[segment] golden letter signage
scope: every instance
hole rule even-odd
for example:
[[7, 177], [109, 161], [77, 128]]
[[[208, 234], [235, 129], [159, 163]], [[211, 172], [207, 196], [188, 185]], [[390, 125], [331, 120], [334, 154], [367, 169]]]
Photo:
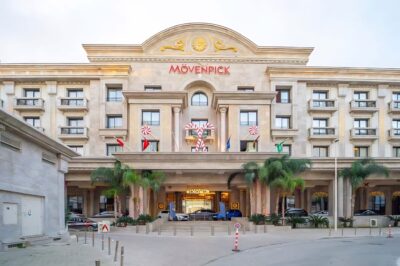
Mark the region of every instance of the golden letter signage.
[[189, 189], [185, 192], [188, 194], [207, 194], [211, 192], [208, 189], [194, 188], [193, 189]]
[[230, 66], [203, 66], [197, 65], [193, 66], [184, 64], [180, 65], [171, 65], [169, 71], [170, 74], [186, 74], [190, 73], [195, 74], [203, 74], [226, 75], [230, 75]]

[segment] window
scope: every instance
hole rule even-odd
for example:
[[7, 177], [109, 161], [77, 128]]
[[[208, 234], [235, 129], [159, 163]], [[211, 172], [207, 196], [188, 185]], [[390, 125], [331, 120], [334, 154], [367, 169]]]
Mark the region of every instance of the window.
[[[157, 140], [148, 140], [149, 144], [149, 146], [143, 151], [148, 152], [158, 152], [159, 150], [159, 141]], [[142, 148], [143, 146], [144, 140], [142, 140]]]
[[[195, 152], [196, 148], [197, 147], [191, 147], [191, 152]], [[206, 145], [205, 149], [206, 147], [206, 152], [208, 152], [208, 148]], [[199, 152], [202, 152], [201, 148], [200, 150], [199, 148]]]
[[144, 86], [144, 90], [147, 91], [152, 92], [161, 91], [162, 87], [158, 85], [156, 86], [150, 85], [148, 86]]
[[313, 149], [313, 157], [328, 157], [328, 147], [326, 146], [314, 146]]
[[357, 91], [355, 92], [354, 93], [354, 99], [357, 100], [368, 100], [368, 92], [363, 92]]
[[354, 157], [368, 157], [369, 149], [369, 147], [367, 146], [355, 146], [354, 149]]
[[77, 134], [79, 135], [84, 134], [85, 129], [84, 128], [84, 122], [83, 118], [77, 118], [73, 117], [75, 118], [67, 118], [68, 124], [68, 128], [61, 128], [62, 132], [62, 134]]
[[121, 128], [123, 123], [122, 120], [122, 115], [110, 115], [108, 116], [107, 117], [107, 128]]
[[238, 91], [243, 92], [254, 92], [254, 87], [248, 86], [241, 86], [237, 88]]
[[369, 120], [367, 119], [354, 119], [354, 124], [355, 132], [354, 130], [355, 135], [368, 135], [369, 133], [368, 127], [369, 123]]
[[67, 196], [67, 200], [68, 210], [72, 212], [81, 213], [82, 213], [83, 209], [83, 196]]
[[192, 106], [207, 106], [208, 104], [208, 100], [207, 96], [204, 93], [200, 92], [196, 92], [192, 97], [191, 102]]
[[392, 95], [392, 100], [395, 101], [400, 101], [400, 92], [393, 92]]
[[31, 98], [40, 98], [40, 90], [38, 89], [24, 89], [24, 97]]
[[290, 128], [290, 117], [283, 117], [277, 116], [275, 120], [275, 128], [280, 129], [286, 129]]
[[68, 119], [67, 117], [68, 125], [68, 126], [73, 127], [82, 127], [84, 126], [84, 122], [83, 118], [79, 117], [80, 118], [76, 117], [72, 117], [74, 118], [69, 117]]
[[312, 98], [314, 100], [324, 100], [328, 99], [328, 92], [326, 91], [313, 91]]
[[256, 152], [258, 149], [258, 141], [256, 140], [241, 140], [240, 143], [240, 151], [243, 152]]
[[122, 95], [122, 88], [118, 87], [119, 88], [107, 88], [107, 101], [110, 102], [118, 102], [122, 101], [123, 96]]
[[290, 103], [290, 90], [288, 89], [277, 89], [276, 102], [279, 103]]
[[324, 118], [314, 118], [313, 121], [313, 128], [323, 128], [327, 127], [328, 123], [328, 119]]
[[67, 97], [72, 98], [82, 98], [84, 97], [83, 92], [83, 90], [81, 89], [68, 89], [67, 92]]
[[257, 111], [241, 111], [240, 114], [240, 125], [257, 125]]
[[[209, 121], [205, 119], [192, 119], [191, 121], [192, 123], [198, 125], [196, 126], [200, 127], [207, 123]], [[211, 130], [207, 130], [203, 131], [203, 137], [210, 135], [211, 135]], [[197, 132], [194, 130], [190, 130], [189, 135], [193, 136], [197, 136]]]
[[83, 146], [81, 145], [68, 145], [69, 148], [78, 153], [81, 155], [83, 155]]
[[370, 199], [370, 204], [369, 208], [379, 215], [384, 215], [385, 213], [385, 209], [386, 205], [385, 201], [385, 197], [384, 193], [380, 191], [376, 191], [375, 193], [373, 192], [371, 193], [375, 194], [371, 196]]
[[289, 144], [283, 144], [282, 147], [282, 152], [285, 153], [287, 153], [290, 157], [292, 153], [291, 145]]
[[159, 110], [150, 110], [146, 111], [142, 111], [142, 125], [160, 125], [160, 114]]
[[393, 119], [392, 122], [392, 127], [393, 131], [392, 131], [394, 136], [399, 136], [400, 134], [400, 120], [398, 119]]
[[117, 144], [106, 144], [106, 154], [107, 156], [111, 156], [114, 153], [119, 152], [123, 152], [122, 147]]
[[40, 117], [24, 117], [25, 122], [29, 124], [34, 127], [40, 127], [41, 125], [40, 121]]
[[396, 146], [398, 147], [393, 147], [393, 157], [400, 157], [400, 147]]

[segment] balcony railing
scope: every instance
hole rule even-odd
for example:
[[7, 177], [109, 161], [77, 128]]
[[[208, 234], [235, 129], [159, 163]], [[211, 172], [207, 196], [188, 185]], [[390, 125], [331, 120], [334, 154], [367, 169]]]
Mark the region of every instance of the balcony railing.
[[328, 111], [332, 112], [337, 110], [337, 107], [336, 100], [328, 99], [313, 99], [309, 101], [309, 108], [308, 106], [309, 111]]
[[32, 110], [43, 109], [44, 107], [44, 100], [41, 98], [28, 98], [25, 97], [21, 98], [16, 98], [15, 101], [14, 105], [14, 109], [23, 109]]
[[[203, 135], [202, 134], [204, 142], [210, 142], [212, 143], [215, 139], [215, 131], [211, 130], [204, 130]], [[186, 134], [185, 136], [185, 140], [188, 142], [195, 141], [197, 140], [197, 134], [195, 130], [193, 130], [187, 129], [189, 130], [185, 130]]]
[[377, 108], [376, 101], [374, 100], [353, 100], [352, 102], [351, 100], [350, 107], [351, 111], [359, 111], [363, 112], [365, 111], [370, 112], [374, 112], [378, 110]]
[[390, 139], [400, 139], [400, 128], [392, 128], [391, 129], [390, 128], [388, 132], [389, 138]]
[[313, 127], [309, 129], [309, 137], [312, 138], [331, 139], [337, 138], [336, 132], [336, 128], [330, 127]]
[[389, 112], [400, 112], [400, 101], [391, 101], [389, 104]]
[[87, 128], [85, 127], [66, 126], [64, 126], [59, 128], [59, 138], [88, 138], [87, 132]]
[[58, 108], [61, 110], [86, 110], [87, 108], [87, 99], [83, 98], [77, 98], [63, 97], [65, 98], [60, 98], [58, 104]]
[[377, 129], [375, 128], [355, 128], [351, 129], [351, 136], [352, 138], [369, 139], [374, 139], [378, 137], [377, 134]]

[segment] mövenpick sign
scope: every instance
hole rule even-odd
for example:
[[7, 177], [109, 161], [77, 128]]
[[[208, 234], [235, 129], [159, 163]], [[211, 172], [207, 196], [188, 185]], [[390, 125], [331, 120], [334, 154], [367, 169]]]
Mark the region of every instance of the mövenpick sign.
[[196, 74], [205, 74], [226, 75], [230, 75], [230, 66], [198, 66], [200, 65], [192, 66], [184, 64], [180, 65], [171, 65], [168, 73], [185, 74], [191, 73]]

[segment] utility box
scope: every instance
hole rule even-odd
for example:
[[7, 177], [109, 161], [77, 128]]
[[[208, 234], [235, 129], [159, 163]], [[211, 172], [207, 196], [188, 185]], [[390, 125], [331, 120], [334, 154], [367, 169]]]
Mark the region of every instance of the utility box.
[[378, 223], [377, 219], [370, 219], [370, 227], [378, 227]]

